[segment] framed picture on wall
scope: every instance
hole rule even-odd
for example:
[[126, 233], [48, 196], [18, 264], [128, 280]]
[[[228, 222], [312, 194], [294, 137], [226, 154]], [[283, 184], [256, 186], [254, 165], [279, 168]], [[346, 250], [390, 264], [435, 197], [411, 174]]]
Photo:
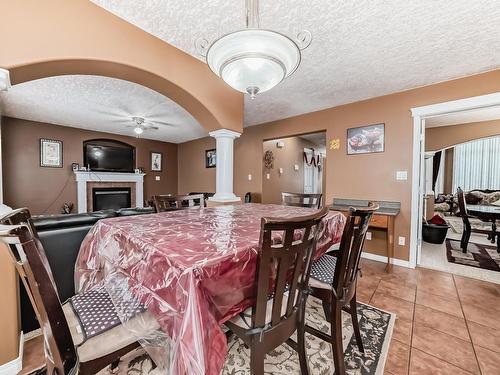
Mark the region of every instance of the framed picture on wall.
[[385, 152], [385, 125], [384, 123], [365, 126], [347, 129], [347, 154], [350, 155], [357, 154], [374, 153]]
[[206, 168], [212, 168], [216, 167], [216, 149], [205, 150], [205, 160]]
[[161, 172], [162, 170], [162, 153], [160, 152], [151, 152], [151, 171], [156, 172]]
[[63, 168], [63, 145], [62, 141], [46, 139], [41, 138], [40, 141], [40, 167]]

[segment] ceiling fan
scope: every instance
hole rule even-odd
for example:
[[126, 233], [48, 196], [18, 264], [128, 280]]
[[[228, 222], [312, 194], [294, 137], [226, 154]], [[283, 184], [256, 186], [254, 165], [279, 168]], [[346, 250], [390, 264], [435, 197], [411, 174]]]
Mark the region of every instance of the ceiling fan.
[[[176, 126], [174, 124], [160, 120], [154, 119], [154, 117], [162, 117], [165, 115], [157, 113], [150, 116], [138, 116], [130, 114], [130, 112], [122, 108], [116, 107], [115, 109], [111, 110], [107, 108], [103, 109], [93, 109], [97, 112], [108, 117], [107, 121], [117, 123], [128, 124], [130, 125], [126, 125], [127, 128], [133, 128], [134, 132], [138, 138], [144, 131], [157, 130], [162, 126]], [[134, 124], [130, 124], [131, 120]]]

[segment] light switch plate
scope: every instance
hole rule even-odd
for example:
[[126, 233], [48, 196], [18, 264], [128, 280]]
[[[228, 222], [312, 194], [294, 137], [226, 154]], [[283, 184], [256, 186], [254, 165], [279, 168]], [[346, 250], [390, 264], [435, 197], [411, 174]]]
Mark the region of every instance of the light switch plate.
[[268, 172], [266, 175], [266, 179], [269, 180], [270, 179], [270, 175]]
[[282, 174], [283, 174], [283, 168], [279, 168], [279, 173]]
[[401, 246], [404, 246], [405, 244], [406, 238], [402, 236], [399, 236], [398, 240], [398, 244]]
[[248, 174], [248, 181], [251, 181], [252, 179], [252, 175], [250, 174]]
[[155, 180], [158, 181], [160, 181], [160, 176], [155, 176]]
[[366, 240], [371, 240], [372, 238], [372, 234], [371, 232], [367, 232], [366, 235]]
[[408, 172], [406, 171], [397, 171], [396, 174], [396, 180], [407, 180], [408, 178]]
[[299, 165], [295, 164], [294, 166], [294, 170], [297, 171], [299, 170]]

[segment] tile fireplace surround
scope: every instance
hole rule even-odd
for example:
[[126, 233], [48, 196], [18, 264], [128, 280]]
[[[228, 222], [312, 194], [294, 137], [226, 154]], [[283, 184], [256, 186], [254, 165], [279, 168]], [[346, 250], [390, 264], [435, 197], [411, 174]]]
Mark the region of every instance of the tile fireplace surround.
[[78, 171], [73, 173], [75, 173], [77, 185], [77, 191], [78, 213], [85, 213], [92, 210], [92, 188], [97, 187], [131, 187], [131, 207], [143, 207], [143, 190], [144, 174], [134, 173], [101, 172], [87, 171]]

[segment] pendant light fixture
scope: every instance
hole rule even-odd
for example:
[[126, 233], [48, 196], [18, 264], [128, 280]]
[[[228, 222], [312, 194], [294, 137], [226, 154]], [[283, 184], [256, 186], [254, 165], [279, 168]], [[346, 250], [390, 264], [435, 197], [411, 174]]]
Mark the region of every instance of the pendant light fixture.
[[301, 51], [308, 47], [313, 39], [309, 31], [300, 31], [295, 40], [281, 33], [260, 28], [259, 11], [259, 0], [246, 0], [246, 29], [241, 30], [224, 35], [210, 44], [207, 39], [201, 38], [197, 40], [196, 45], [197, 51], [206, 58], [207, 63], [211, 70], [237, 91], [249, 94], [253, 100], [257, 94], [268, 91], [277, 85], [284, 79], [291, 75], [299, 66], [301, 59]]

